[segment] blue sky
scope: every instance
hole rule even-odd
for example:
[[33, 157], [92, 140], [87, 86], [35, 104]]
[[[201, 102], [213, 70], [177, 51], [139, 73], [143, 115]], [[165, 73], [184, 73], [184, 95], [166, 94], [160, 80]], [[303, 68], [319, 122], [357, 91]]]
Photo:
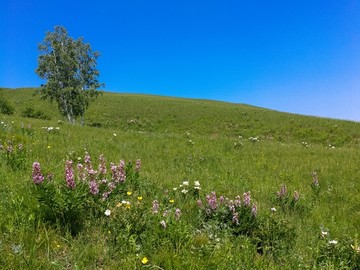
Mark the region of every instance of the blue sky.
[[102, 54], [98, 61], [101, 81], [106, 84], [105, 90], [110, 91], [220, 100], [253, 105], [288, 112], [360, 121], [360, 0], [296, 1], [230, 1], [226, 0], [212, 1], [174, 1], [140, 0], [124, 1], [74, 1], [56, 0], [46, 1], [6, 0], [1, 3], [0, 24], [0, 87], [12, 87], [39, 86], [41, 81], [34, 72], [38, 55], [37, 46], [44, 38], [46, 31], [52, 31], [55, 25], [63, 25], [72, 37], [77, 38], [81, 36]]

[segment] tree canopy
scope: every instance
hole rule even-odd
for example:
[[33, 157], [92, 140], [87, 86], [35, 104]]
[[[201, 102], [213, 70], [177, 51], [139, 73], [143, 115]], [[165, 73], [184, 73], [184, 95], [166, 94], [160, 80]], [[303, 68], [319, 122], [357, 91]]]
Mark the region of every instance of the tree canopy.
[[56, 26], [53, 32], [47, 32], [45, 38], [39, 45], [38, 49], [40, 53], [38, 60], [38, 65], [36, 72], [38, 76], [47, 81], [34, 94], [40, 94], [42, 99], [46, 99], [57, 102], [60, 113], [67, 117], [69, 123], [76, 123], [76, 118], [81, 117], [81, 124], [84, 124], [84, 115], [90, 101], [98, 96], [102, 92], [97, 89], [105, 85], [98, 81], [99, 72], [96, 68], [98, 58], [100, 54], [96, 51], [92, 51], [90, 44], [84, 43], [83, 38], [75, 39], [69, 36], [67, 30], [61, 26]]

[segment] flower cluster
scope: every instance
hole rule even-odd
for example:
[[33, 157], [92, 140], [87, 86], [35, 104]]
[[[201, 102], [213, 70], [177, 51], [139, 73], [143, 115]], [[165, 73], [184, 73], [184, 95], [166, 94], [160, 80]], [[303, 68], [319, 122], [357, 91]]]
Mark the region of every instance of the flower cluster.
[[35, 161], [32, 166], [32, 177], [34, 184], [39, 185], [37, 184], [41, 184], [44, 180], [44, 177], [41, 171], [41, 166], [39, 162]]

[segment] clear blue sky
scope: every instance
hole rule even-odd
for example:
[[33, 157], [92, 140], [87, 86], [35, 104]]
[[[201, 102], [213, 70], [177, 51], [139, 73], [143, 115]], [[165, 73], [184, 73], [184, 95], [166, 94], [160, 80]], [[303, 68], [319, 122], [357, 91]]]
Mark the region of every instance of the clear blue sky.
[[72, 37], [77, 38], [81, 36], [102, 54], [98, 61], [101, 79], [106, 85], [105, 90], [118, 92], [139, 93], [220, 100], [254, 105], [282, 111], [360, 121], [360, 1], [356, 0], [242, 1], [212, 0], [200, 1], [175, 0], [81, 1], [51, 0], [46, 1], [6, 0], [1, 2], [0, 23], [0, 87], [13, 87], [38, 86], [42, 83], [33, 70], [37, 67], [37, 46], [44, 38], [46, 31], [52, 31], [55, 25], [63, 25]]

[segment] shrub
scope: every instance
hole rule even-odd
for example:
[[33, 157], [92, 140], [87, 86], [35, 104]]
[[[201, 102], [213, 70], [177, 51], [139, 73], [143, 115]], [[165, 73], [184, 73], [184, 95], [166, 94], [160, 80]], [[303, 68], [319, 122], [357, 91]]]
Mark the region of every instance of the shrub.
[[50, 120], [51, 118], [51, 117], [47, 115], [43, 112], [39, 110], [35, 111], [35, 109], [31, 107], [26, 107], [26, 108], [21, 114], [22, 117], [31, 118], [46, 120]]
[[15, 111], [15, 109], [13, 105], [0, 94], [0, 112], [7, 115], [12, 115]]

